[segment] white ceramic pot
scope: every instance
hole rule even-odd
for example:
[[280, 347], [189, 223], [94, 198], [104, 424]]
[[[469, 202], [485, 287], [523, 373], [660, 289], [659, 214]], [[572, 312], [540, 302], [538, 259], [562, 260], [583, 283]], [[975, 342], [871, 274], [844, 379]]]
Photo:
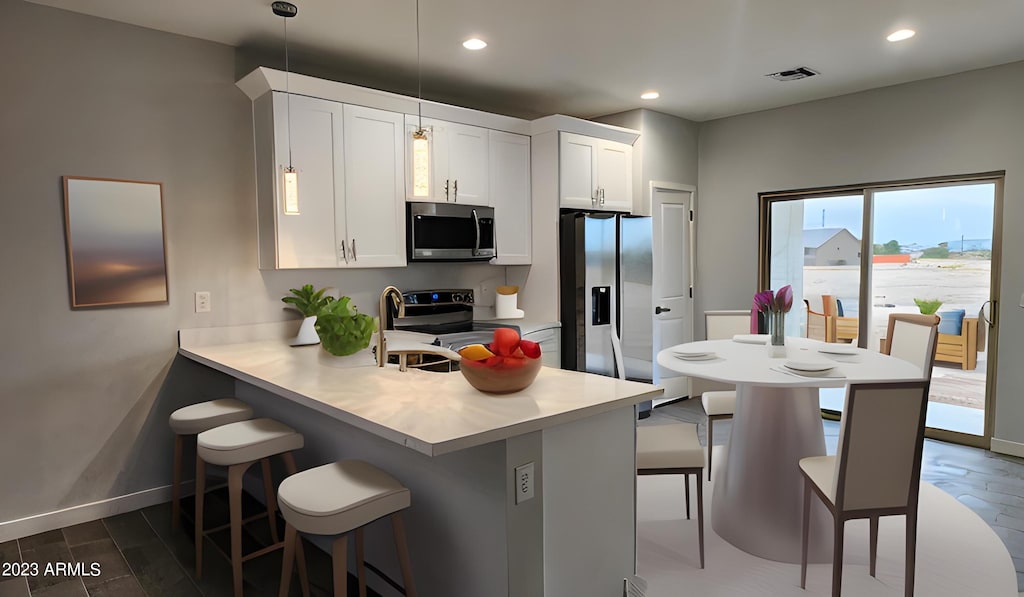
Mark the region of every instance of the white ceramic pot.
[[309, 316], [304, 319], [301, 324], [298, 333], [289, 343], [292, 346], [316, 345], [320, 343], [319, 337], [315, 329], [315, 325], [317, 318], [316, 316]]

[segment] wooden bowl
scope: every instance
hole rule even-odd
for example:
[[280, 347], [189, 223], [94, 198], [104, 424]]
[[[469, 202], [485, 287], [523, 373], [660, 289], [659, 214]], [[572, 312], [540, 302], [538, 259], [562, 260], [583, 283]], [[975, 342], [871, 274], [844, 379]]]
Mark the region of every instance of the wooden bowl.
[[460, 370], [465, 378], [472, 386], [481, 391], [495, 394], [516, 392], [526, 388], [534, 381], [541, 367], [541, 358], [492, 357], [483, 361], [474, 361], [467, 359], [462, 359], [460, 363]]

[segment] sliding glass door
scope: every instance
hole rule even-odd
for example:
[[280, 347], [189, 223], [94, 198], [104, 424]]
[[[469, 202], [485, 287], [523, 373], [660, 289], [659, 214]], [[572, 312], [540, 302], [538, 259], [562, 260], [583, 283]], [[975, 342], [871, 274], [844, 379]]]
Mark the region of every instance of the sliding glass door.
[[[998, 284], [1001, 173], [941, 181], [919, 181], [806, 192], [764, 194], [761, 198], [761, 288], [776, 288], [788, 283], [794, 287], [796, 308], [790, 313], [786, 328], [826, 342], [846, 342], [881, 351], [890, 313], [937, 312], [941, 318], [936, 364], [933, 369], [928, 418], [929, 435], [986, 447], [991, 433], [991, 390], [995, 358], [992, 320]], [[822, 409], [841, 412], [844, 392], [823, 390], [821, 396]]]

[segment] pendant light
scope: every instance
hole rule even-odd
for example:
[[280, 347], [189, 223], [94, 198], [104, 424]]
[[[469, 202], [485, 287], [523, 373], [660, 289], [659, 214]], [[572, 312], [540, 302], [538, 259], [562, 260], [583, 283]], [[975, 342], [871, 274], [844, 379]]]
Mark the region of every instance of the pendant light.
[[418, 120], [417, 128], [412, 134], [412, 191], [414, 197], [430, 197], [430, 140], [428, 132], [422, 125], [422, 74], [420, 50], [420, 19], [419, 0], [416, 0], [416, 33]]
[[284, 28], [286, 83], [288, 151], [288, 165], [284, 167], [282, 176], [284, 207], [283, 211], [287, 215], [299, 215], [298, 180], [298, 174], [292, 163], [290, 118], [291, 114], [290, 103], [289, 78], [290, 71], [289, 64], [287, 29], [287, 20], [297, 15], [297, 8], [293, 3], [282, 1], [274, 1], [271, 6], [274, 14], [283, 18]]

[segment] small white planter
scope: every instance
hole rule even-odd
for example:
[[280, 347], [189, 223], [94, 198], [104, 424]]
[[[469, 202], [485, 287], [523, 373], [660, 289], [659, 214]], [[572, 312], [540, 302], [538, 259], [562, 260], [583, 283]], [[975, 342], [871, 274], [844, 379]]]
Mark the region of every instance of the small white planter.
[[302, 322], [297, 335], [288, 343], [292, 346], [302, 346], [320, 344], [320, 339], [315, 329], [315, 325], [317, 318], [316, 316], [310, 316], [305, 318]]

